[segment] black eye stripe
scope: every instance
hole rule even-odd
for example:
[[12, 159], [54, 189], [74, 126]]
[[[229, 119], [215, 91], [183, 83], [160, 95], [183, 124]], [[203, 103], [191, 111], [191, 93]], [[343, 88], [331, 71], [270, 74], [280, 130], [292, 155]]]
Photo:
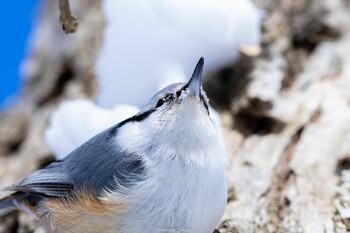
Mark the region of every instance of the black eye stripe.
[[165, 97], [165, 101], [172, 100], [174, 99], [174, 95], [173, 94], [169, 94]]
[[164, 104], [164, 100], [163, 99], [159, 99], [156, 105], [156, 109], [157, 108]]
[[182, 89], [176, 92], [177, 99], [181, 94]]
[[174, 95], [171, 93], [168, 94], [162, 98], [158, 100], [158, 101], [155, 108], [157, 108], [164, 104], [166, 102], [170, 100], [170, 101], [174, 99]]
[[[172, 93], [168, 93], [163, 97], [158, 100], [156, 105], [155, 108], [159, 108], [161, 106], [165, 103], [169, 101], [172, 101], [175, 97], [176, 96]], [[200, 95], [200, 99], [206, 109], [209, 115], [209, 107], [207, 102], [202, 94]], [[184, 88], [181, 89], [175, 93], [177, 97], [178, 98], [181, 94], [181, 93]]]
[[177, 98], [181, 95], [182, 91], [187, 88], [187, 85], [186, 85], [183, 87], [178, 91], [176, 93]]

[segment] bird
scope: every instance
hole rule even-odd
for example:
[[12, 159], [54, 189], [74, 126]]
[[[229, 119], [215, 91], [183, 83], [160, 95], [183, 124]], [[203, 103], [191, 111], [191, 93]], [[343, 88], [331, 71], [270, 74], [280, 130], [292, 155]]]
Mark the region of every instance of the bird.
[[21, 181], [3, 190], [13, 192], [0, 200], [0, 209], [7, 210], [18, 209], [34, 215], [47, 232], [68, 233], [103, 233], [107, 232], [128, 233], [179, 232], [212, 233], [220, 222], [227, 202], [227, 182], [225, 174], [225, 154], [210, 115], [208, 99], [202, 86], [202, 76], [204, 61], [203, 57], [198, 61], [189, 82], [172, 84], [157, 92], [141, 110], [133, 116], [101, 132], [84, 143], [61, 160], [57, 160], [43, 168], [36, 171]]
[[[200, 55], [206, 55], [206, 69], [213, 73], [223, 69], [236, 61], [241, 53], [250, 56], [258, 55], [261, 34], [260, 29], [263, 12], [250, 0], [174, 0], [167, 1], [151, 0], [128, 1], [104, 0], [101, 5], [106, 21], [103, 34], [103, 41], [100, 53], [96, 61], [95, 72], [99, 88], [95, 99], [73, 99], [62, 101], [50, 117], [49, 124], [44, 133], [44, 140], [46, 145], [57, 159], [61, 159], [92, 136], [101, 131], [113, 125], [121, 118], [134, 115], [134, 110], [144, 103], [145, 98], [168, 85], [177, 82], [186, 82], [188, 73], [193, 69], [192, 61]], [[223, 131], [221, 121], [214, 109], [210, 109], [211, 117], [217, 123], [218, 131]], [[116, 91], [115, 86], [124, 86]], [[129, 95], [136, 92], [138, 95]]]

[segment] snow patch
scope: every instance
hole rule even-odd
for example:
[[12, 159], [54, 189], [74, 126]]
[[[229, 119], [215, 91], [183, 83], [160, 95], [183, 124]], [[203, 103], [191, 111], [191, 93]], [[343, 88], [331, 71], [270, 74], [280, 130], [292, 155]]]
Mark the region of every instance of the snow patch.
[[215, 70], [234, 61], [238, 55], [238, 49], [244, 46], [251, 46], [260, 44], [260, 21], [262, 14], [250, 0], [153, 0], [130, 1], [126, 0], [105, 0], [102, 5], [107, 19], [102, 50], [96, 65], [96, 72], [100, 86], [100, 90], [97, 99], [97, 103], [102, 106], [111, 107], [117, 104], [128, 104], [141, 105], [170, 80], [174, 82], [182, 82], [189, 79], [197, 60], [203, 56], [205, 60], [204, 72], [210, 70]]
[[100, 107], [91, 101], [90, 100], [80, 99], [81, 100], [63, 101], [51, 117], [49, 126], [45, 133], [45, 141], [56, 157], [57, 159], [61, 159], [71, 152], [77, 147], [98, 133], [137, 113], [139, 110], [137, 107], [129, 105], [119, 105], [109, 109]]

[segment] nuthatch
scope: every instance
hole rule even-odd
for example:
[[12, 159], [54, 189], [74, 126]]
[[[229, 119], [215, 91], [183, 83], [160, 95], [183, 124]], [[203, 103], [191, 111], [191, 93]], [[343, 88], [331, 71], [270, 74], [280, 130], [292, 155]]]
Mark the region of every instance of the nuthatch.
[[0, 200], [0, 209], [16, 208], [34, 214], [48, 232], [100, 233], [107, 232], [135, 233], [180, 232], [212, 233], [222, 217], [227, 197], [227, 188], [224, 167], [224, 153], [217, 135], [215, 127], [209, 115], [208, 100], [202, 88], [201, 81], [204, 59], [201, 57], [189, 82], [185, 84], [173, 84], [158, 92], [139, 113], [96, 135], [68, 155], [65, 159], [56, 161], [44, 168], [35, 172], [20, 182], [6, 189], [14, 193]]

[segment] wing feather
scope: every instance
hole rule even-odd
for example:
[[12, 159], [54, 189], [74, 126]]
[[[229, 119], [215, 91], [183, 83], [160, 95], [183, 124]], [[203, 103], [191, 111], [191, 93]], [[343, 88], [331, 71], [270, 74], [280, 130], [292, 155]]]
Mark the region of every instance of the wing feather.
[[98, 196], [104, 193], [105, 190], [111, 190], [122, 193], [127, 188], [145, 179], [145, 165], [142, 157], [135, 154], [131, 154], [122, 149], [116, 144], [115, 139], [118, 129], [122, 123], [106, 130], [97, 135], [76, 149], [63, 160], [59, 160], [52, 163], [46, 167], [35, 172], [20, 182], [4, 190], [50, 197], [63, 197], [71, 194], [73, 195], [87, 189], [93, 194]]
[[62, 165], [62, 161], [56, 161], [45, 168], [37, 171], [20, 182], [16, 184], [5, 189], [6, 191], [10, 191], [26, 193], [39, 194], [45, 196], [57, 197], [64, 196], [71, 191], [74, 187], [73, 181], [69, 177], [69, 176], [63, 169]]

